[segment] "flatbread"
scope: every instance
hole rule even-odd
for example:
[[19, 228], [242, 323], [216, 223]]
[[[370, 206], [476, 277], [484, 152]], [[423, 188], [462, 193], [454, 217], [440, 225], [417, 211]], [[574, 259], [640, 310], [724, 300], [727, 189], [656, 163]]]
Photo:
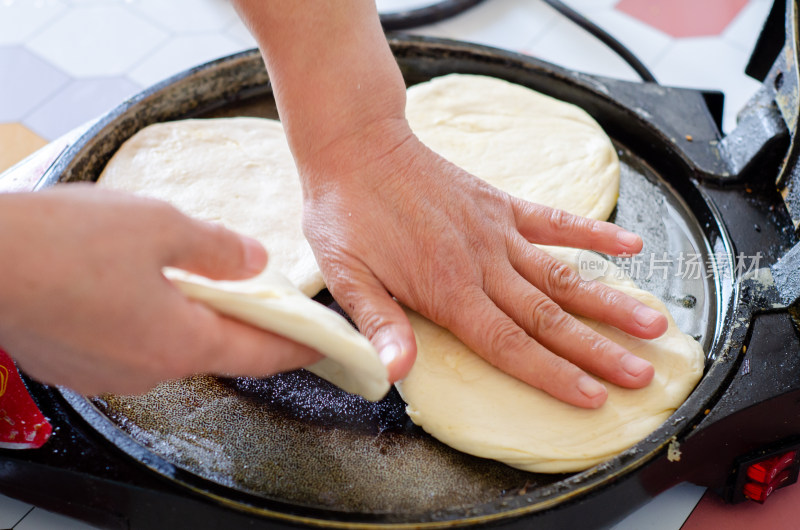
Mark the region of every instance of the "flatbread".
[[[412, 311], [406, 310], [416, 335], [418, 350], [416, 362], [407, 377], [396, 385], [407, 404], [407, 411], [412, 420], [438, 439], [456, 449], [476, 456], [498, 460], [514, 467], [533, 472], [559, 473], [580, 471], [610, 458], [638, 442], [664, 422], [686, 398], [702, 376], [704, 355], [701, 346], [693, 339], [679, 330], [663, 304], [651, 294], [638, 288], [610, 261], [604, 276], [597, 279], [637, 299], [667, 316], [669, 324], [667, 332], [655, 340], [638, 339], [609, 325], [594, 322], [582, 317], [576, 317], [599, 333], [652, 363], [655, 369], [654, 379], [646, 388], [631, 390], [607, 382], [608, 394], [607, 402], [597, 410], [584, 409], [567, 404], [497, 369], [473, 352], [449, 332]], [[552, 247], [541, 247], [576, 270], [581, 250]]]
[[279, 273], [267, 271], [252, 279], [241, 281], [215, 281], [179, 270], [169, 269], [164, 273], [186, 296], [203, 303], [224, 314], [307, 345], [324, 354], [325, 358], [305, 368], [345, 390], [373, 401], [382, 399], [391, 387], [386, 367], [381, 363], [377, 352], [370, 342], [362, 335], [343, 317], [324, 306], [308, 298]]
[[619, 161], [613, 145], [598, 123], [579, 107], [555, 99], [522, 86], [491, 77], [460, 74], [450, 74], [410, 87], [407, 92], [406, 114], [413, 132], [430, 148], [445, 158], [503, 191], [527, 200], [595, 219], [607, 220], [616, 205], [619, 186]]
[[270, 253], [269, 268], [284, 275], [306, 295], [313, 296], [325, 286], [322, 274], [302, 230], [302, 190], [298, 174], [281, 124], [275, 120], [246, 117], [176, 121], [154, 124], [142, 129], [122, 145], [106, 166], [98, 181], [98, 185], [166, 201], [192, 218], [220, 223], [230, 229], [259, 240]]

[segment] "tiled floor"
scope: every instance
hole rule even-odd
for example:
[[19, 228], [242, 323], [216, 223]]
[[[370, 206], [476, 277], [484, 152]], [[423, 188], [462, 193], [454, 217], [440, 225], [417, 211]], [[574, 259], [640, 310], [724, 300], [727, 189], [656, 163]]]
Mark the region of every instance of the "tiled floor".
[[[0, 172], [43, 145], [102, 113], [148, 85], [195, 64], [250, 47], [255, 44], [226, 0], [0, 0]], [[768, 0], [567, 0], [568, 4], [606, 29], [637, 54], [662, 84], [721, 90], [727, 95], [724, 128], [728, 132], [735, 126], [735, 115], [759, 85], [742, 72], [772, 1]], [[485, 0], [476, 7], [452, 19], [413, 31], [417, 33], [460, 39], [520, 51], [576, 70], [635, 81], [638, 76], [608, 49], [539, 0]], [[620, 524], [619, 530], [647, 529], [674, 530], [680, 527], [701, 496], [703, 489], [684, 484], [664, 494]], [[0, 528], [31, 530], [50, 528], [81, 528], [85, 526], [0, 496]], [[433, 0], [377, 0], [384, 11], [429, 4]]]

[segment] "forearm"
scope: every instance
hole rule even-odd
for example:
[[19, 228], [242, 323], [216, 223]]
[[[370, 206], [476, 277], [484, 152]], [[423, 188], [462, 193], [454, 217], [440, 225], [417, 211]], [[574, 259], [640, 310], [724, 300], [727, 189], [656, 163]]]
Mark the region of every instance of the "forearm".
[[261, 48], [269, 72], [278, 106], [294, 155], [301, 168], [332, 144], [371, 127], [374, 123], [397, 120], [400, 127], [404, 126], [405, 88], [401, 74], [388, 46], [378, 19], [374, 0], [323, 0], [313, 2], [293, 0], [232, 0], [235, 6], [254, 34]]

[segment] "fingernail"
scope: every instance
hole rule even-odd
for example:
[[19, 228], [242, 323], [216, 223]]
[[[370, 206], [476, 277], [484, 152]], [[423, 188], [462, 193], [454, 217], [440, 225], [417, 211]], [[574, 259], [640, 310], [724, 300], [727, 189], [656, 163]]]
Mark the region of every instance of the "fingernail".
[[593, 399], [605, 393], [605, 387], [601, 384], [589, 376], [584, 375], [579, 378], [577, 385], [579, 391], [589, 398]]
[[634, 311], [633, 315], [634, 319], [640, 326], [644, 327], [648, 327], [652, 325], [661, 315], [659, 312], [653, 309], [646, 306], [638, 306]]
[[632, 354], [628, 353], [623, 356], [621, 360], [621, 365], [626, 372], [632, 376], [637, 377], [647, 370], [651, 367], [651, 363]]
[[635, 246], [642, 242], [639, 236], [633, 233], [625, 231], [618, 231], [617, 234], [617, 238], [619, 242], [626, 246]]
[[380, 351], [379, 356], [380, 360], [385, 366], [389, 366], [400, 355], [401, 351], [398, 345], [394, 343], [390, 343], [390, 344], [386, 346]]
[[259, 241], [246, 236], [240, 236], [241, 238], [244, 249], [244, 266], [247, 271], [254, 274], [260, 273], [266, 267], [267, 259], [267, 255], [266, 251]]

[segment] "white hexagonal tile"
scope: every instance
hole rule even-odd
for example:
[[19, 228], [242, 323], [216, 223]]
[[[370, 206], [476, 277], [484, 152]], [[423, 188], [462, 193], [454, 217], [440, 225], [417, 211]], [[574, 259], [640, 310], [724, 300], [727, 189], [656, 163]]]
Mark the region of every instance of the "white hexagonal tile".
[[175, 37], [159, 48], [158, 53], [153, 54], [146, 59], [127, 75], [142, 86], [148, 86], [182, 71], [214, 59], [249, 48], [232, 39], [220, 34], [199, 34], [201, 35], [183, 36]]
[[[538, 34], [545, 30], [552, 22], [557, 14], [542, 2], [521, 2], [514, 0], [493, 0], [480, 3], [458, 15], [440, 22], [434, 25], [436, 35], [512, 50], [520, 50]], [[423, 27], [414, 33], [426, 34]]]
[[725, 40], [740, 47], [744, 51], [751, 53], [772, 5], [772, 0], [751, 0], [742, 10], [732, 22], [725, 30], [722, 35]]
[[13, 528], [33, 507], [30, 505], [3, 495], [0, 495], [0, 524], [2, 528]]
[[15, 44], [23, 43], [29, 38], [63, 12], [66, 7], [61, 0], [19, 1], [13, 1], [5, 0], [0, 2], [0, 45]]
[[[609, 33], [639, 58], [647, 67], [663, 54], [673, 41], [673, 38], [632, 17], [625, 13], [612, 9], [608, 9], [589, 14], [587, 10], [587, 14], [591, 21]], [[606, 46], [593, 37], [594, 46]]]
[[573, 9], [582, 13], [583, 14], [598, 10], [607, 10], [613, 8], [620, 0], [564, 0], [564, 3]]
[[73, 8], [26, 44], [28, 48], [68, 73], [78, 77], [121, 74], [150, 53], [167, 38], [167, 34], [148, 21], [130, 11], [121, 5], [109, 5], [93, 5]]
[[380, 13], [390, 13], [418, 9], [432, 6], [439, 3], [441, 0], [376, 0], [376, 4], [377, 8]]
[[7, 121], [19, 121], [69, 81], [69, 76], [21, 46], [0, 46], [0, 76], [11, 82], [0, 82], [0, 122]]
[[247, 28], [244, 23], [237, 19], [225, 31], [225, 35], [231, 38], [242, 46], [247, 49], [257, 47], [257, 42]]
[[187, 32], [220, 31], [227, 27], [237, 16], [235, 11], [227, 0], [137, 0], [130, 4], [131, 7], [157, 24], [172, 32]]
[[525, 49], [530, 54], [541, 59], [566, 68], [586, 73], [633, 81], [640, 81], [639, 76], [616, 54], [584, 30], [566, 19], [557, 19], [551, 28]]
[[22, 123], [34, 132], [48, 140], [54, 140], [78, 126], [100, 116], [139, 91], [141, 87], [127, 78], [120, 76], [73, 80], [45, 103], [23, 119]]
[[73, 518], [36, 508], [14, 527], [14, 530], [50, 530], [54, 529], [63, 530], [97, 530], [97, 527], [88, 524]]
[[749, 58], [749, 54], [737, 46], [731, 44], [720, 38], [707, 37], [680, 39], [674, 42], [665, 53], [654, 65], [654, 72], [661, 84], [694, 88], [722, 90], [726, 95], [723, 128], [727, 132], [735, 128], [735, 116], [760, 86], [758, 82], [744, 75], [745, 66]]

